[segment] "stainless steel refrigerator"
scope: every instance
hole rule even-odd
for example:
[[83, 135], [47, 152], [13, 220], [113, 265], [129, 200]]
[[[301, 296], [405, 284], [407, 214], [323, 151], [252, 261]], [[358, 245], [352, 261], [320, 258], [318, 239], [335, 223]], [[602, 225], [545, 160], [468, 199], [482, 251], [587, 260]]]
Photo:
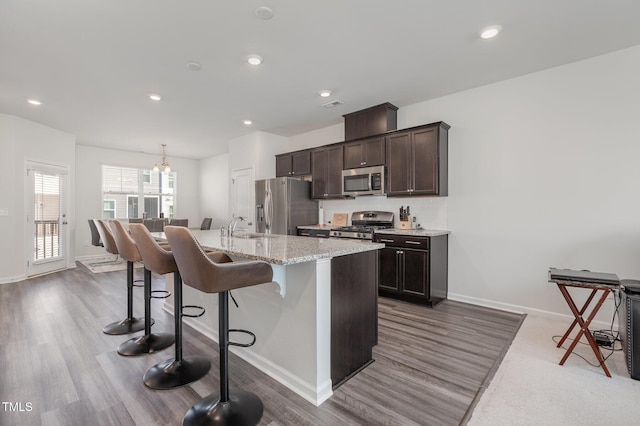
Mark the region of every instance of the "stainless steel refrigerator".
[[297, 226], [317, 224], [318, 218], [318, 201], [311, 199], [311, 182], [284, 177], [256, 181], [255, 185], [256, 203], [256, 231], [262, 233], [268, 233], [286, 235], [297, 235]]

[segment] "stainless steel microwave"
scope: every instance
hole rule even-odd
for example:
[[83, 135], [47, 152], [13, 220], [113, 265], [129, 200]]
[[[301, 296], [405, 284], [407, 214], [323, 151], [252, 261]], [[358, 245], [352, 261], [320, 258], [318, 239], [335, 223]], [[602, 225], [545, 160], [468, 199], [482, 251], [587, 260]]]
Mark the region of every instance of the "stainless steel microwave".
[[342, 196], [348, 196], [377, 195], [385, 195], [385, 190], [384, 186], [385, 179], [384, 166], [376, 166], [370, 167], [342, 170]]

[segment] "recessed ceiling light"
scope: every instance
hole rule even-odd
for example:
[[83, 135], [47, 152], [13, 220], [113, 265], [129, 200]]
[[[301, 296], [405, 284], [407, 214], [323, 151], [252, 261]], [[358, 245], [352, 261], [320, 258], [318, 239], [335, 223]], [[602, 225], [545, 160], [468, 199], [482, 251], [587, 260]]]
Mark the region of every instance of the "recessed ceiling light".
[[201, 64], [195, 61], [191, 61], [186, 63], [186, 68], [190, 70], [195, 71], [201, 70]]
[[493, 25], [483, 29], [480, 34], [481, 39], [490, 39], [498, 35], [502, 30], [502, 26], [500, 25]]
[[319, 92], [319, 95], [322, 97], [327, 97], [331, 96], [332, 92], [329, 90], [323, 90]]
[[254, 12], [257, 17], [264, 20], [268, 20], [272, 19], [274, 15], [274, 11], [270, 8], [265, 6], [261, 6], [261, 7], [256, 8]]
[[32, 105], [39, 106], [42, 104], [41, 102], [35, 99], [27, 99], [27, 102]]
[[251, 65], [256, 66], [261, 65], [263, 61], [263, 58], [258, 55], [249, 55], [247, 58], [247, 62]]
[[244, 124], [248, 126], [252, 124], [252, 120], [247, 120], [249, 119], [245, 120], [244, 119], [243, 124]]
[[162, 96], [158, 94], [149, 94], [148, 96], [150, 100], [156, 101], [160, 101], [162, 100]]

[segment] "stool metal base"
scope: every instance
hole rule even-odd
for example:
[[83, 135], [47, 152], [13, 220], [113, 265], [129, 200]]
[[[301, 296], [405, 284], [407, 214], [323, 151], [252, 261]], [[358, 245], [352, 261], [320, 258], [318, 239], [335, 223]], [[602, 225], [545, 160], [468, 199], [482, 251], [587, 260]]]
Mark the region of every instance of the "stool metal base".
[[[112, 323], [108, 325], [103, 328], [103, 333], [110, 335], [118, 335], [127, 334], [143, 330], [145, 327], [145, 322], [143, 318], [127, 318], [121, 321]], [[153, 318], [151, 321], [151, 326], [155, 322]]]
[[148, 354], [160, 351], [170, 346], [175, 342], [175, 338], [173, 334], [165, 333], [161, 333], [159, 334], [151, 334], [135, 337], [122, 343], [118, 349], [118, 354], [125, 356], [135, 356]]
[[144, 375], [143, 380], [146, 386], [153, 389], [166, 390], [181, 387], [198, 380], [205, 376], [210, 369], [211, 363], [206, 357], [191, 356], [189, 357], [184, 357], [179, 361], [172, 359], [166, 360], [150, 368]]
[[258, 424], [263, 414], [263, 406], [262, 402], [258, 396], [249, 392], [237, 390], [229, 392], [229, 400], [222, 403], [217, 395], [211, 395], [203, 399], [191, 407], [183, 419], [183, 426], [212, 425], [254, 426]]

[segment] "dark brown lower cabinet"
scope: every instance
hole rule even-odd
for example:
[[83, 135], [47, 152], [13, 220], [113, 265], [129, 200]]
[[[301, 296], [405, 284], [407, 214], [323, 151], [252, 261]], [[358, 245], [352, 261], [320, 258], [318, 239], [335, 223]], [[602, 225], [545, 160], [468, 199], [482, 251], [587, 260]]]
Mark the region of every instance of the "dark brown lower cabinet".
[[436, 305], [447, 298], [448, 240], [448, 235], [442, 235], [433, 237], [375, 234], [375, 241], [385, 243], [385, 248], [379, 251], [379, 294], [400, 299], [432, 306]]
[[334, 258], [331, 262], [331, 377], [334, 390], [373, 361], [372, 350], [377, 343], [378, 329], [378, 300], [378, 251], [368, 251]]

